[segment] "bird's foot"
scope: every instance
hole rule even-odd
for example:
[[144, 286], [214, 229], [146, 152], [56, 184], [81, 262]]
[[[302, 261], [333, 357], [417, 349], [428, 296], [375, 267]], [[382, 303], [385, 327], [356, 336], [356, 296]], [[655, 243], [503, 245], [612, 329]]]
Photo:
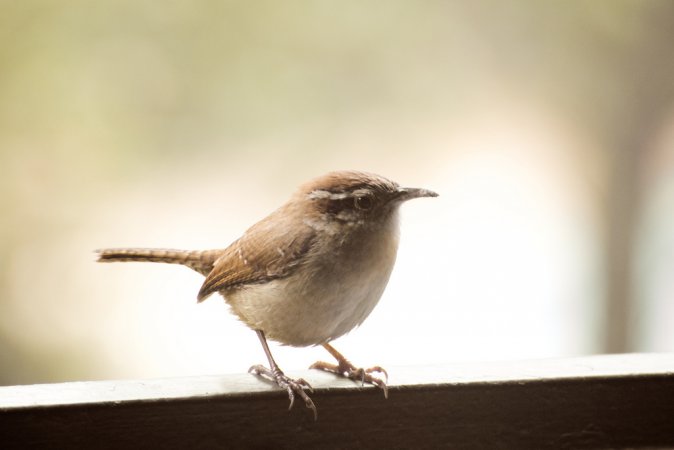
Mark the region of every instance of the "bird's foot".
[[317, 409], [314, 403], [304, 390], [305, 388], [313, 393], [313, 388], [304, 378], [293, 379], [284, 374], [280, 369], [273, 370], [261, 365], [255, 365], [249, 368], [249, 373], [264, 377], [272, 381], [287, 392], [290, 400], [289, 411], [293, 406], [296, 394], [305, 402], [306, 407], [312, 410], [314, 415], [314, 419], [317, 420]]
[[[388, 386], [387, 388], [388, 376], [386, 370], [379, 366], [370, 367], [366, 369], [362, 368], [356, 368], [351, 362], [346, 359], [339, 359], [337, 364], [332, 364], [321, 361], [316, 362], [310, 366], [310, 369], [317, 369], [333, 373], [356, 381], [360, 381], [362, 385], [368, 383], [376, 386], [383, 390], [385, 398], [388, 398]], [[376, 372], [384, 375], [384, 379], [371, 374]]]

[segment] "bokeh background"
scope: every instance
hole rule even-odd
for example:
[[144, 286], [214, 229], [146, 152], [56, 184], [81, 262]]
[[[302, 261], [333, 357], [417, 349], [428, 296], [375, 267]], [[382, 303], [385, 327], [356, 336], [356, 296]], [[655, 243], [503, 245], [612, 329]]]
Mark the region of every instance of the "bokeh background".
[[[95, 248], [127, 246], [211, 248], [225, 247], [253, 223], [284, 202], [299, 183], [332, 169], [361, 169], [383, 174], [403, 184], [437, 190], [440, 198], [413, 201], [403, 207], [401, 246], [397, 265], [383, 299], [364, 325], [334, 344], [356, 363], [387, 366], [564, 356], [613, 352], [674, 351], [674, 2], [665, 0], [525, 1], [252, 1], [0, 0], [0, 384], [241, 372], [265, 359], [256, 337], [230, 314], [220, 297], [196, 305], [201, 276], [187, 269], [169, 265], [93, 263]], [[272, 346], [280, 365], [291, 373], [327, 356], [321, 348], [296, 349]]]

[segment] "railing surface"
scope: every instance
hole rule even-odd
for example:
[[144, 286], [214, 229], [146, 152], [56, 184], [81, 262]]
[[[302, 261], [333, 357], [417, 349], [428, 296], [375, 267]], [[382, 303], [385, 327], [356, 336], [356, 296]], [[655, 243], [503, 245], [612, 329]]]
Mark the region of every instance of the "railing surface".
[[389, 399], [385, 399], [381, 391], [315, 371], [288, 374], [305, 378], [316, 388], [313, 397], [319, 412], [317, 422], [299, 400], [289, 412], [287, 394], [249, 374], [132, 381], [107, 381], [0, 387], [0, 449], [30, 448], [167, 449], [232, 448], [430, 448], [489, 449], [674, 448], [674, 354], [633, 354], [517, 362], [388, 368], [391, 376]]

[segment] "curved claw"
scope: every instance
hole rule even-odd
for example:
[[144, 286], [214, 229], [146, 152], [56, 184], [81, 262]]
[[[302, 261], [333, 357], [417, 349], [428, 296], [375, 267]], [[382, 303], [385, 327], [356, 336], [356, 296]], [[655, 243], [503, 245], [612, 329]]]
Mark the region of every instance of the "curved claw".
[[290, 411], [292, 408], [294, 404], [294, 393], [292, 389], [288, 386], [286, 389], [288, 393], [289, 399], [290, 401], [288, 409]]
[[[387, 387], [388, 377], [386, 371], [380, 368], [373, 368], [369, 369], [365, 369], [368, 377], [368, 382], [377, 386], [382, 389], [384, 393], [384, 396], [387, 400], [388, 396], [388, 385]], [[385, 377], [385, 381], [377, 377], [370, 375], [371, 372], [376, 372], [383, 373]]]
[[375, 366], [365, 370], [365, 372], [369, 374], [373, 372], [377, 372], [383, 374], [385, 378], [384, 382], [387, 383], [389, 378], [388, 374], [386, 370], [380, 366]]
[[249, 368], [249, 372], [259, 376], [263, 376], [269, 379], [279, 386], [287, 391], [290, 402], [288, 410], [291, 410], [294, 404], [295, 396], [297, 394], [304, 400], [305, 406], [313, 411], [314, 420], [317, 420], [317, 409], [314, 403], [304, 390], [306, 388], [312, 393], [314, 392], [312, 387], [307, 381], [302, 378], [297, 379], [293, 379], [284, 374], [280, 369], [275, 370], [271, 370], [261, 365], [254, 365]]
[[267, 370], [264, 366], [260, 365], [253, 365], [248, 369], [248, 373], [251, 373], [255, 375], [260, 375], [262, 372]]
[[[379, 366], [375, 366], [367, 369], [357, 368], [348, 361], [340, 361], [337, 365], [331, 364], [321, 361], [316, 362], [310, 366], [310, 369], [317, 369], [333, 373], [337, 375], [351, 379], [355, 381], [360, 381], [362, 385], [369, 383], [383, 390], [385, 398], [388, 398], [388, 386], [387, 388], [388, 376], [386, 370]], [[385, 378], [384, 380], [372, 375], [373, 372], [382, 373]]]

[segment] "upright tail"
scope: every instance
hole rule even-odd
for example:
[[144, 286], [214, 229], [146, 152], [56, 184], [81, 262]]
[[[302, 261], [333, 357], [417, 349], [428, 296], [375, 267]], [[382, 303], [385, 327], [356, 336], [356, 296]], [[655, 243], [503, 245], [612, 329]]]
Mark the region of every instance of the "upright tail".
[[166, 249], [124, 248], [117, 248], [113, 249], [108, 249], [96, 250], [98, 257], [97, 262], [127, 262], [131, 261], [168, 263], [184, 265], [206, 276], [211, 271], [216, 260], [222, 254], [222, 250], [209, 250], [197, 251]]

